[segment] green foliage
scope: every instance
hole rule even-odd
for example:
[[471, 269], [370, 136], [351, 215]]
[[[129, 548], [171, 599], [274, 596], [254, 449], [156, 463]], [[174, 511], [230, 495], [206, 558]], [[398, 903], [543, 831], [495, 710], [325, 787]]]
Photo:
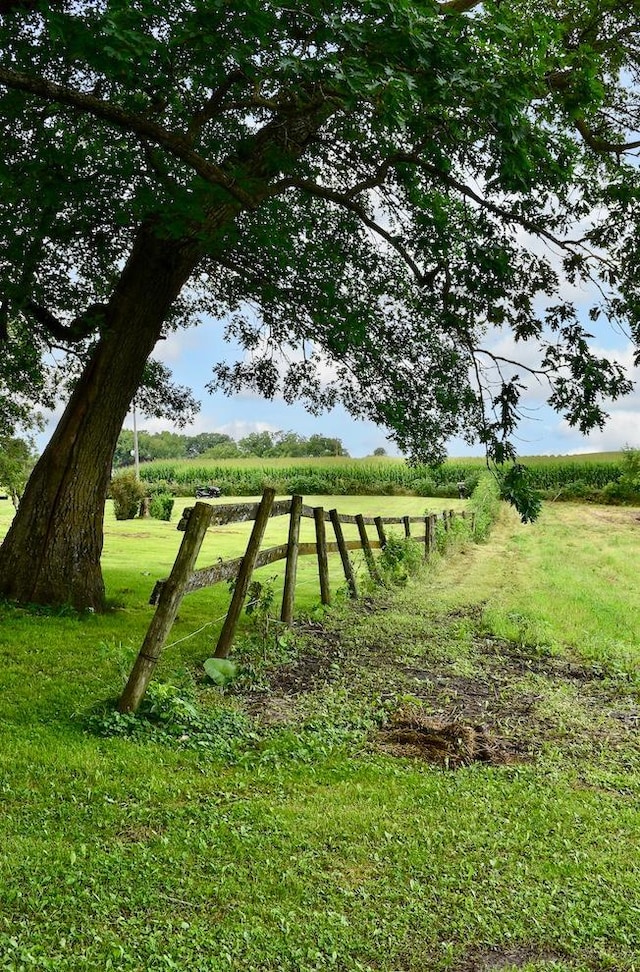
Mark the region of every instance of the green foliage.
[[527, 468], [521, 464], [516, 463], [505, 471], [500, 471], [500, 497], [509, 502], [519, 513], [523, 523], [534, 522], [539, 515], [541, 508], [540, 496], [531, 483]]
[[[603, 400], [630, 390], [623, 371], [597, 354], [573, 307], [552, 296], [592, 278], [599, 285], [590, 315], [626, 319], [634, 336], [638, 327], [634, 209], [639, 174], [622, 147], [638, 117], [627, 87], [637, 65], [635, 4], [569, 5], [559, 15], [554, 4], [418, 4], [397, 0], [367, 4], [310, 2], [291, 10], [280, 5], [183, 4], [170, 12], [154, 4], [16, 3], [3, 4], [0, 46], [7, 53], [0, 100], [4, 155], [0, 261], [5, 268], [0, 327], [8, 352], [2, 359], [2, 406], [13, 423], [33, 402], [50, 404], [77, 366], [53, 365], [47, 352], [53, 339], [85, 362], [104, 321], [128, 258], [147, 239], [163, 240], [163, 253], [193, 254], [181, 277], [198, 283], [178, 294], [168, 319], [154, 322], [154, 338], [207, 312], [228, 323], [227, 335], [240, 349], [239, 362], [219, 364], [215, 380], [229, 391], [248, 387], [268, 396], [301, 397], [317, 410], [341, 400], [352, 413], [388, 426], [405, 452], [436, 460], [451, 434], [476, 435], [496, 460], [511, 459], [522, 381], [518, 374], [487, 389], [471, 382], [478, 340], [490, 322], [535, 345], [539, 368], [550, 381], [549, 400], [580, 430], [604, 422]], [[143, 380], [139, 401], [148, 414], [185, 405], [184, 389], [167, 389], [162, 364], [154, 363]], [[538, 243], [556, 239], [563, 259], [547, 258]], [[168, 259], [143, 282], [152, 296]], [[326, 381], [325, 359], [335, 362], [335, 375]]]
[[140, 504], [146, 494], [146, 490], [144, 484], [136, 479], [134, 473], [124, 473], [111, 480], [110, 491], [114, 504], [114, 511], [117, 520], [133, 519], [138, 515]]
[[399, 585], [404, 585], [412, 575], [416, 574], [424, 563], [423, 551], [418, 543], [410, 537], [401, 536], [390, 531], [387, 535], [386, 543], [377, 562], [384, 580], [392, 584]]
[[15, 506], [17, 506], [35, 461], [35, 457], [32, 444], [25, 439], [8, 436], [0, 436], [0, 490], [6, 490], [11, 497]]
[[274, 583], [277, 579], [277, 575], [265, 581], [252, 580], [248, 587], [245, 608], [245, 614], [250, 620], [250, 637], [264, 648], [270, 639], [272, 630], [277, 631], [278, 623], [272, 615], [275, 599], [275, 592]]
[[626, 501], [640, 504], [640, 449], [638, 449], [627, 446], [622, 451], [622, 471], [619, 481], [619, 485]]
[[194, 750], [206, 758], [234, 760], [242, 749], [256, 737], [250, 720], [243, 714], [230, 708], [211, 704], [204, 707], [198, 699], [192, 683], [183, 681], [179, 684], [154, 680], [150, 684], [137, 714], [121, 714], [109, 706], [87, 717], [85, 724], [89, 732], [106, 737], [116, 736], [157, 743], [174, 748]]
[[[220, 486], [226, 495], [258, 495], [266, 485], [272, 485], [282, 494], [300, 493], [310, 495], [415, 495], [438, 498], [459, 498], [459, 484], [463, 482], [467, 496], [471, 496], [480, 478], [487, 470], [486, 462], [478, 459], [446, 462], [438, 466], [412, 465], [399, 460], [389, 460], [379, 463], [363, 460], [328, 460], [289, 466], [282, 460], [277, 464], [267, 459], [255, 465], [247, 465], [248, 460], [227, 463], [195, 464], [175, 464], [151, 463], [141, 468], [141, 478], [153, 488], [162, 483], [173, 495], [192, 496], [197, 484], [210, 481]], [[618, 462], [610, 458], [577, 460], [563, 457], [533, 457], [526, 460], [526, 488], [540, 492], [544, 499], [582, 499], [586, 501], [607, 502], [607, 493], [600, 492], [607, 483], [618, 483], [623, 471], [622, 454]], [[507, 479], [507, 489], [523, 497], [511, 472]], [[527, 515], [535, 508], [530, 505], [523, 509]], [[618, 493], [612, 486], [608, 493]]]
[[[230, 436], [220, 433], [200, 433], [194, 436], [166, 431], [152, 434], [140, 430], [138, 434], [138, 450], [140, 461], [147, 462], [200, 457], [210, 460], [239, 457], [255, 457], [276, 458], [286, 456], [299, 458], [312, 457], [349, 456], [340, 440], [315, 434], [307, 438], [292, 432], [272, 434], [268, 432], [254, 433], [236, 442]], [[119, 437], [114, 457], [114, 467], [119, 468], [133, 464], [133, 431], [124, 428]]]
[[149, 505], [149, 512], [152, 517], [160, 520], [169, 521], [171, 517], [175, 500], [170, 494], [164, 493], [156, 493], [151, 499]]
[[205, 660], [203, 667], [206, 674], [216, 685], [223, 687], [233, 681], [238, 673], [238, 665], [229, 659], [212, 657]]

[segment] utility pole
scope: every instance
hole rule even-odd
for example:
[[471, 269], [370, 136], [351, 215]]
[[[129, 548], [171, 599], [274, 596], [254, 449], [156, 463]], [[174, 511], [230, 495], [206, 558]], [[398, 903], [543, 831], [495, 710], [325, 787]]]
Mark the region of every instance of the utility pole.
[[136, 480], [140, 481], [139, 466], [139, 455], [138, 438], [137, 425], [136, 410], [135, 397], [132, 403], [133, 427], [133, 441], [134, 447], [133, 452], [135, 476]]

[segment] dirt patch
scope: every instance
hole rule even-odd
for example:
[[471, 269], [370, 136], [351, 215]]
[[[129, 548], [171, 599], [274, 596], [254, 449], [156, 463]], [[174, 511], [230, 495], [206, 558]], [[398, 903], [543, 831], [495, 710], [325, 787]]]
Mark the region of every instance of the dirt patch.
[[[640, 748], [638, 736], [639, 714], [637, 692], [576, 658], [546, 654], [540, 647], [515, 644], [484, 633], [481, 605], [445, 614], [413, 606], [406, 622], [402, 614], [372, 611], [372, 604], [353, 604], [346, 619], [330, 618], [326, 624], [311, 621], [297, 627], [301, 649], [295, 659], [262, 672], [259, 684], [235, 688], [248, 712], [264, 724], [295, 725], [307, 718], [326, 688], [342, 692], [355, 712], [360, 698], [369, 711], [378, 706], [384, 731], [372, 737], [372, 746], [394, 755], [409, 756], [452, 769], [480, 761], [492, 766], [534, 759], [549, 744], [577, 760]], [[406, 707], [416, 709], [407, 723]]]
[[105, 536], [117, 536], [120, 540], [135, 539], [145, 539], [152, 538], [154, 534], [147, 532], [129, 532], [125, 534], [119, 533], [115, 531], [105, 530], [104, 533]]
[[583, 516], [590, 515], [592, 519], [598, 520], [624, 525], [637, 525], [640, 521], [640, 513], [637, 507], [617, 507], [588, 509], [585, 505]]
[[257, 689], [240, 689], [240, 694], [248, 711], [263, 724], [281, 724], [296, 720], [297, 707], [296, 700], [303, 696], [338, 681], [340, 677], [340, 661], [343, 651], [342, 639], [339, 632], [329, 631], [319, 623], [308, 622], [296, 626], [296, 635], [304, 640], [304, 648], [293, 661], [280, 665], [265, 673], [265, 684]]
[[452, 770], [476, 762], [497, 765], [513, 762], [515, 757], [497, 740], [493, 738], [486, 727], [482, 725], [473, 726], [461, 721], [445, 721], [425, 716], [421, 710], [404, 709], [395, 714], [388, 725], [380, 732], [376, 741], [378, 749], [397, 756], [414, 757]]
[[517, 946], [506, 950], [493, 948], [472, 951], [467, 954], [461, 964], [454, 965], [453, 972], [496, 972], [522, 968], [539, 963], [559, 962], [565, 960], [564, 956], [550, 950], [544, 950], [531, 946]]

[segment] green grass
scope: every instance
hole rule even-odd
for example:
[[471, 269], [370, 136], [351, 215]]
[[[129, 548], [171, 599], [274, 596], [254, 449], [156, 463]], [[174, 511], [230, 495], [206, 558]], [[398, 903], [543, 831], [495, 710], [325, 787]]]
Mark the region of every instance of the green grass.
[[[524, 527], [506, 511], [487, 544], [465, 545], [395, 594], [338, 607], [322, 628], [310, 625], [321, 677], [292, 696], [275, 668], [269, 698], [286, 704], [284, 722], [255, 722], [225, 759], [191, 739], [180, 745], [157, 733], [138, 738], [102, 737], [87, 730], [87, 716], [99, 702], [115, 695], [152, 614], [145, 600], [155, 580], [167, 574], [180, 541], [174, 522], [106, 520], [104, 570], [113, 609], [103, 617], [0, 607], [0, 970], [199, 970], [423, 972], [499, 968], [508, 972], [632, 972], [640, 962], [639, 752], [629, 725], [637, 718], [640, 584], [637, 569], [637, 512], [570, 506], [547, 508], [539, 525]], [[412, 698], [434, 713], [479, 703], [502, 691], [496, 727], [532, 750], [530, 759], [503, 766], [476, 765], [454, 773], [379, 752], [371, 743], [390, 708]], [[194, 672], [199, 709], [205, 713], [244, 713], [248, 702], [266, 709], [268, 697], [206, 688], [197, 671], [216, 629], [166, 652], [159, 678], [185, 686], [185, 669]], [[441, 505], [409, 497], [321, 499], [345, 512], [412, 514]], [[175, 638], [221, 615], [229, 594], [222, 588], [185, 597]], [[249, 525], [210, 531], [203, 562], [240, 553]], [[313, 611], [319, 601], [311, 557], [298, 595], [302, 609]], [[274, 542], [287, 523], [271, 524]], [[0, 505], [0, 530], [11, 512]]]

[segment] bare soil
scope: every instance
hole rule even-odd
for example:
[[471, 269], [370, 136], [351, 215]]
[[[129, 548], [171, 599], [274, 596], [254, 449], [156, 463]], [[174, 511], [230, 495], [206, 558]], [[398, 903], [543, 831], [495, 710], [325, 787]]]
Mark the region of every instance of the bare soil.
[[[640, 701], [633, 689], [574, 657], [545, 654], [539, 647], [516, 644], [483, 634], [481, 606], [446, 614], [419, 614], [415, 633], [397, 632], [384, 623], [384, 614], [393, 604], [363, 600], [351, 606], [348, 622], [308, 622], [297, 627], [302, 647], [294, 661], [272, 668], [260, 690], [242, 692], [247, 709], [263, 723], [299, 723], [306, 698], [329, 688], [340, 688], [365, 699], [377, 698], [389, 710], [389, 721], [371, 741], [374, 747], [393, 755], [414, 757], [455, 770], [476, 761], [493, 765], [530, 760], [548, 743], [576, 753], [633, 745], [639, 747]], [[456, 655], [462, 632], [464, 649]], [[557, 713], [558, 705], [567, 707], [567, 713]], [[447, 642], [455, 648], [447, 652]]]

